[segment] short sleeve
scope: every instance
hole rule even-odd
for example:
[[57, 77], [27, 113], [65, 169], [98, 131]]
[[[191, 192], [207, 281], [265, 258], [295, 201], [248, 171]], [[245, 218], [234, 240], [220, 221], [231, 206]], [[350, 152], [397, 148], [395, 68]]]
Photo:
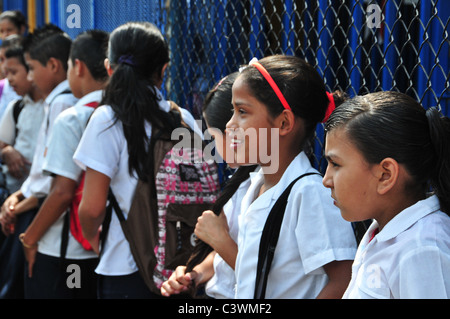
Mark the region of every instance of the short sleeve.
[[0, 141], [10, 145], [14, 145], [15, 140], [16, 136], [15, 137], [16, 132], [15, 127], [15, 121], [13, 115], [13, 111], [15, 103], [19, 100], [15, 100], [8, 104], [8, 105], [1, 119], [0, 124]]
[[71, 108], [62, 113], [56, 118], [48, 144], [47, 149], [47, 153], [44, 162], [43, 169], [45, 174], [54, 174], [68, 178], [78, 182], [82, 169], [73, 161], [73, 156], [76, 150], [82, 134], [82, 129], [76, 119], [75, 109]]
[[115, 121], [113, 112], [109, 106], [101, 106], [95, 110], [84, 132], [73, 158], [78, 166], [84, 170], [88, 167], [107, 176], [112, 179], [118, 170], [119, 166], [121, 152], [125, 146], [122, 127], [120, 123]]
[[339, 211], [333, 204], [329, 190], [323, 187], [320, 183], [314, 180], [319, 177], [309, 177], [311, 181], [307, 181], [297, 188], [293, 196], [290, 196], [299, 209], [298, 218], [295, 230], [295, 235], [298, 243], [299, 251], [302, 261], [305, 273], [309, 273], [333, 261], [348, 260], [353, 260], [356, 253], [356, 242], [351, 224], [343, 219]]

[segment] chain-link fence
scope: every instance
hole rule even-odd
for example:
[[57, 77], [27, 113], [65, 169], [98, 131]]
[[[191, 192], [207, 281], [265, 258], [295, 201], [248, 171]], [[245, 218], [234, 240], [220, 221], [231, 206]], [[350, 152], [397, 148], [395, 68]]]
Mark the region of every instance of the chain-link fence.
[[[167, 17], [166, 34], [170, 42], [172, 65], [167, 87], [170, 97], [191, 109], [198, 117], [201, 109], [202, 98], [213, 83], [225, 75], [238, 69], [241, 64], [245, 64], [253, 57], [259, 58], [274, 54], [284, 54], [300, 56], [316, 67], [323, 77], [329, 91], [342, 90], [352, 96], [383, 90], [396, 90], [409, 94], [427, 107], [439, 105], [445, 114], [449, 115], [449, 23], [450, 1], [442, 0], [403, 1], [399, 0], [371, 1], [356, 0], [338, 1], [289, 1], [265, 0], [229, 1], [194, 0], [166, 2], [165, 12]], [[319, 126], [315, 148], [315, 164], [321, 167], [323, 131]]]
[[[34, 3], [38, 21], [44, 21], [39, 12], [46, 12], [46, 20], [60, 26], [73, 37], [85, 29], [98, 28], [111, 31], [123, 22], [141, 20], [151, 21], [160, 27], [170, 43], [171, 61], [165, 85], [166, 96], [192, 111], [195, 117], [201, 117], [201, 106], [206, 93], [217, 80], [234, 71], [254, 57], [260, 58], [274, 54], [298, 55], [316, 67], [324, 79], [329, 91], [340, 89], [352, 96], [382, 90], [398, 90], [410, 95], [422, 103], [425, 107], [440, 106], [444, 114], [450, 115], [449, 30], [450, 0], [227, 0], [151, 0], [141, 1], [119, 0], [37, 0], [32, 2], [24, 0], [3, 0], [4, 9], [25, 8], [27, 4]], [[320, 166], [323, 131], [319, 126], [315, 148], [315, 164]], [[69, 8], [73, 4], [77, 4], [80, 22], [77, 28], [67, 22], [77, 18], [77, 10]]]

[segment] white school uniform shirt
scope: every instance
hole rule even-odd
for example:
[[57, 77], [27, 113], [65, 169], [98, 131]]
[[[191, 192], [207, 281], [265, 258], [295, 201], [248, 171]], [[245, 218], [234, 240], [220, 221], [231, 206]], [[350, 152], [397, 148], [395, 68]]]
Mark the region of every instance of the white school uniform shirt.
[[[51, 175], [53, 174], [62, 176], [70, 179], [79, 182], [82, 174], [81, 168], [73, 162], [73, 157], [89, 118], [95, 109], [84, 105], [94, 102], [100, 103], [102, 96], [102, 91], [94, 91], [81, 98], [74, 106], [67, 109], [58, 115], [53, 126], [52, 133], [48, 140], [47, 147], [47, 154], [44, 161], [43, 168], [44, 174]], [[61, 236], [66, 212], [49, 228], [39, 241], [38, 251], [43, 254], [55, 257], [60, 257]], [[69, 231], [68, 244], [66, 254], [66, 258], [73, 259], [79, 259], [98, 258], [95, 252], [85, 250]]]
[[[82, 137], [74, 156], [75, 162], [84, 170], [88, 167], [111, 178], [110, 186], [126, 219], [138, 180], [136, 176], [129, 175], [128, 161], [129, 157], [127, 142], [124, 136], [122, 123], [115, 120], [115, 115], [110, 106], [105, 105], [97, 108], [90, 120]], [[139, 271], [130, 251], [130, 247], [124, 235], [117, 217], [113, 211], [110, 225], [105, 244], [102, 248], [102, 255], [96, 270], [98, 274], [111, 276], [126, 275]], [[194, 118], [187, 110], [181, 108], [183, 120], [200, 135], [201, 131], [196, 125]], [[160, 98], [159, 107], [167, 113], [170, 109], [170, 103], [164, 99], [159, 90], [156, 91]], [[147, 122], [146, 129], [147, 134], [151, 137], [151, 125]]]
[[[14, 106], [18, 100], [14, 100], [8, 105], [0, 122], [0, 140], [12, 146], [23, 156], [30, 162], [32, 162], [36, 145], [38, 135], [44, 116], [44, 100], [34, 101], [31, 99], [29, 95], [25, 95], [23, 98], [24, 107], [20, 113], [16, 123], [13, 113]], [[18, 190], [27, 177], [27, 174], [22, 178], [16, 178], [9, 174], [7, 165], [3, 165], [3, 171], [6, 176], [7, 188], [12, 193]], [[32, 165], [26, 165], [25, 171], [28, 172]], [[17, 129], [17, 137], [16, 134], [16, 127]]]
[[0, 119], [2, 118], [5, 113], [7, 107], [11, 101], [21, 98], [15, 91], [11, 86], [7, 78], [4, 79], [4, 84], [3, 91], [0, 97]]
[[46, 149], [47, 141], [51, 133], [55, 119], [64, 110], [76, 104], [77, 100], [71, 93], [67, 94], [60, 94], [64, 91], [70, 89], [68, 81], [66, 80], [55, 87], [45, 100], [45, 106], [44, 104], [45, 113], [36, 143], [36, 147], [30, 172], [28, 177], [21, 187], [22, 194], [27, 198], [33, 195], [39, 198], [45, 197], [48, 195], [53, 177], [43, 174], [43, 165], [46, 153]]
[[[322, 266], [334, 261], [347, 260], [353, 260], [356, 252], [356, 242], [351, 224], [345, 221], [341, 216], [340, 212], [333, 204], [330, 190], [324, 187], [322, 183], [322, 177], [318, 175], [312, 175], [300, 179], [293, 187], [289, 196], [285, 213], [267, 284], [266, 299], [316, 298], [329, 280]], [[272, 207], [278, 198], [286, 188], [296, 177], [309, 172], [317, 172], [311, 165], [306, 155], [302, 151], [291, 163], [278, 183], [256, 199], [264, 179], [262, 171], [251, 173], [251, 185], [242, 201], [241, 207], [242, 211], [239, 220], [238, 253], [235, 267], [236, 279], [236, 299], [250, 299], [254, 297], [255, 282], [259, 248], [262, 231], [266, 220]]]
[[381, 231], [370, 240], [378, 226], [378, 222], [374, 221], [362, 239], [352, 267], [352, 278], [343, 298], [350, 299], [446, 299], [450, 298], [450, 217], [441, 211], [438, 197], [434, 195], [424, 200], [420, 201], [404, 210], [387, 223]]
[[[206, 294], [211, 297], [217, 299], [233, 299], [235, 294], [235, 285], [236, 283], [234, 269], [230, 267], [220, 255], [216, 254], [213, 261], [214, 271], [214, 275], [207, 283], [205, 289]], [[226, 217], [230, 236], [237, 243], [239, 230], [238, 219], [241, 210], [241, 203], [250, 185], [251, 180], [249, 178], [242, 182], [229, 201], [224, 205], [223, 210]]]

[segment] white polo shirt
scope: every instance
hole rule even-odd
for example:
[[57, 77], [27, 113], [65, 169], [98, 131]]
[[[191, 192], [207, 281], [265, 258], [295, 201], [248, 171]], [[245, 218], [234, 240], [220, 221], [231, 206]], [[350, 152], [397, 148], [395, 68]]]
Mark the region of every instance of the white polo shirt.
[[[44, 101], [40, 100], [35, 102], [27, 94], [23, 98], [24, 106], [16, 122], [13, 114], [15, 104], [19, 100], [13, 100], [7, 107], [0, 121], [0, 140], [11, 145], [30, 162], [32, 162], [38, 135], [44, 116]], [[3, 165], [3, 170], [6, 175], [8, 189], [12, 193], [18, 190], [26, 179], [27, 175], [18, 179], [9, 174], [7, 165]], [[31, 165], [26, 165], [25, 171], [28, 175]]]
[[378, 226], [378, 222], [374, 221], [361, 241], [352, 269], [352, 279], [344, 295], [345, 299], [398, 299], [423, 299], [427, 298], [440, 299], [448, 299], [450, 295], [450, 217], [441, 211], [438, 198], [434, 195], [404, 210], [387, 223], [383, 229], [370, 240]]
[[43, 165], [46, 154], [47, 141], [51, 133], [55, 119], [64, 110], [75, 105], [78, 100], [71, 93], [67, 94], [61, 94], [66, 90], [70, 89], [68, 81], [66, 80], [55, 87], [45, 100], [45, 113], [41, 127], [37, 139], [36, 146], [30, 173], [28, 177], [21, 187], [22, 194], [27, 198], [33, 195], [37, 197], [45, 197], [48, 195], [51, 185], [52, 177], [43, 174]]
[[[207, 295], [216, 299], [233, 299], [235, 294], [235, 285], [236, 283], [234, 269], [230, 267], [222, 257], [217, 253], [214, 258], [213, 267], [214, 265], [214, 276], [207, 282], [205, 289]], [[237, 243], [239, 230], [238, 219], [239, 215], [241, 212], [241, 203], [250, 185], [251, 180], [249, 178], [240, 184], [237, 190], [229, 201], [224, 205], [223, 210], [226, 217], [230, 236]]]
[[[67, 109], [59, 114], [54, 123], [52, 133], [48, 140], [48, 150], [43, 165], [43, 172], [47, 175], [59, 175], [73, 180], [79, 182], [81, 177], [82, 171], [80, 167], [73, 162], [73, 157], [89, 118], [95, 109], [85, 105], [94, 102], [100, 103], [102, 96], [102, 91], [94, 91], [81, 98], [74, 106]], [[43, 254], [55, 257], [60, 257], [61, 236], [64, 223], [64, 218], [68, 211], [59, 217], [57, 221], [53, 224], [41, 238], [39, 242], [38, 251]], [[95, 252], [85, 250], [69, 231], [66, 258], [73, 259], [81, 259], [96, 258], [97, 256]]]
[[[322, 183], [322, 177], [318, 175], [313, 175], [302, 178], [294, 185], [289, 196], [285, 213], [267, 284], [266, 299], [289, 299], [316, 298], [329, 280], [323, 266], [333, 261], [348, 260], [353, 260], [356, 252], [356, 241], [351, 224], [347, 222], [342, 218], [339, 210], [333, 204], [330, 190], [324, 187]], [[250, 299], [254, 297], [255, 282], [259, 248], [262, 231], [270, 211], [277, 199], [291, 182], [297, 177], [308, 172], [317, 172], [312, 167], [306, 155], [302, 151], [291, 163], [277, 184], [256, 198], [264, 179], [262, 171], [251, 174], [251, 185], [241, 204], [242, 211], [239, 218], [238, 254], [235, 267], [236, 279], [236, 299]]]

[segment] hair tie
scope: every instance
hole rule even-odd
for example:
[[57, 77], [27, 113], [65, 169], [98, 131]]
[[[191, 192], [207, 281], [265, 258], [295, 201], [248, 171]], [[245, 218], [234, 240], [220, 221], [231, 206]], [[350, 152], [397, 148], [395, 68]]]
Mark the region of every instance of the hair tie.
[[125, 64], [134, 67], [136, 66], [135, 60], [133, 56], [129, 54], [125, 55], [123, 55], [119, 57], [118, 62], [118, 64]]
[[292, 110], [282, 93], [277, 85], [266, 69], [260, 64], [256, 58], [254, 58], [250, 61], [249, 65], [256, 67], [257, 69], [263, 76], [269, 84], [277, 96], [284, 108], [288, 110]]
[[328, 96], [329, 102], [326, 112], [325, 116], [322, 122], [323, 123], [327, 122], [330, 116], [335, 109], [336, 107], [333, 94], [328, 92], [326, 92], [327, 96]]
[[213, 92], [217, 91], [217, 90], [223, 82], [223, 81], [227, 79], [228, 76], [224, 76], [226, 77], [223, 77], [215, 87], [213, 90]]

